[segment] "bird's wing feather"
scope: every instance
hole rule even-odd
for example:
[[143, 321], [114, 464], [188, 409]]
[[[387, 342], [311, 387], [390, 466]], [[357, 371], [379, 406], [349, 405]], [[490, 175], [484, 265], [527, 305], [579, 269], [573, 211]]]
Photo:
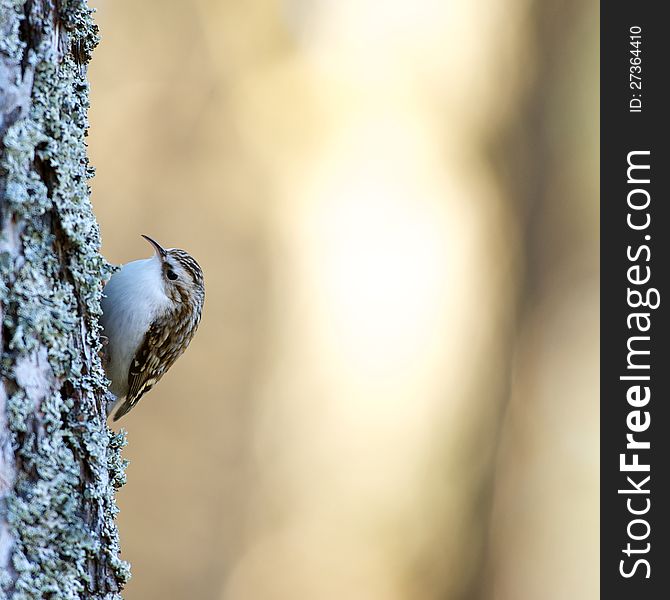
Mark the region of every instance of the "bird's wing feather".
[[155, 321], [149, 328], [130, 365], [128, 376], [129, 389], [124, 402], [116, 412], [113, 420], [116, 421], [132, 409], [146, 392], [150, 391], [183, 351], [170, 354], [171, 345], [169, 340], [170, 328], [165, 326], [164, 322]]

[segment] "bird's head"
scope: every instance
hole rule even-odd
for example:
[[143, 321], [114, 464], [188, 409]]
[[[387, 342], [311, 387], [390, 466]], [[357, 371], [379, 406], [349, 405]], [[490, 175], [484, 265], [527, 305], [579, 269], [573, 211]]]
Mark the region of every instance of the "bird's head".
[[201, 306], [204, 299], [204, 279], [202, 270], [196, 260], [186, 251], [176, 248], [165, 249], [157, 242], [146, 235], [142, 235], [154, 248], [156, 257], [160, 264], [163, 283], [166, 295], [176, 303], [194, 303]]

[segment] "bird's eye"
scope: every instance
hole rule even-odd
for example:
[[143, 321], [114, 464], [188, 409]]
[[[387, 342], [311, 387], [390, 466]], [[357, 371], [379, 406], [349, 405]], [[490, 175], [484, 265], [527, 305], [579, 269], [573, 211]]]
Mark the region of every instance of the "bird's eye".
[[168, 269], [166, 273], [167, 278], [172, 281], [174, 281], [178, 279], [178, 275], [171, 269]]

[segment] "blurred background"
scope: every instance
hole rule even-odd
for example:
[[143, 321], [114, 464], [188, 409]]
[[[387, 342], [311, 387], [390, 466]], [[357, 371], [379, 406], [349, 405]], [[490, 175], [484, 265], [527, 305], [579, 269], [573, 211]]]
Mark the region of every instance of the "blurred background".
[[92, 183], [94, 207], [102, 228], [104, 256], [115, 264], [151, 255], [140, 233], [193, 253], [205, 270], [207, 293], [202, 326], [189, 350], [121, 425], [128, 430], [128, 483], [119, 493], [122, 557], [132, 562], [133, 577], [124, 595], [129, 600], [519, 600], [598, 599], [598, 251], [599, 3], [573, 0], [252, 0], [243, 3], [230, 0], [93, 0], [103, 38], [91, 65], [90, 155], [98, 173]]

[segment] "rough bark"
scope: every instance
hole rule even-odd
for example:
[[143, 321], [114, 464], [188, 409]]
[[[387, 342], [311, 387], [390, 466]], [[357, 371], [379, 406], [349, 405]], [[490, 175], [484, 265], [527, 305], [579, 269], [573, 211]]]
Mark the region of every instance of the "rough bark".
[[119, 453], [125, 438], [107, 429], [104, 404], [106, 382], [100, 363], [99, 313], [102, 283], [109, 274], [109, 267], [99, 253], [99, 230], [91, 209], [87, 179], [93, 175], [86, 156], [88, 90], [85, 67], [97, 42], [97, 31], [85, 0], [0, 0], [0, 529], [0, 599], [57, 598], [120, 598], [119, 591], [130, 575], [128, 565], [119, 559], [114, 492], [124, 482], [124, 466]]

